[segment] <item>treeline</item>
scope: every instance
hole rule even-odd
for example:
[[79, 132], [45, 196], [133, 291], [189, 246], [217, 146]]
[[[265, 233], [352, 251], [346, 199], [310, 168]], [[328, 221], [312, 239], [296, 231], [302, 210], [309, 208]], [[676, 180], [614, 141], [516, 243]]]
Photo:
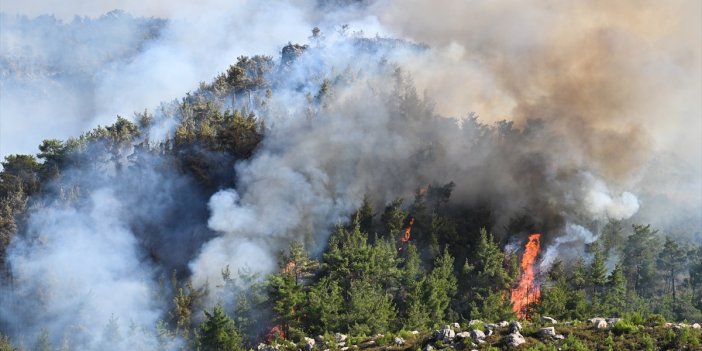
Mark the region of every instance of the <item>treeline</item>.
[[[401, 210], [397, 202], [384, 209], [380, 221], [372, 219], [373, 210], [367, 201], [355, 216], [352, 225], [335, 230], [320, 261], [311, 258], [300, 243], [294, 243], [287, 252], [281, 254], [279, 272], [237, 294], [230, 333], [245, 345], [253, 346], [260, 340], [278, 338], [299, 342], [308, 335], [328, 335], [338, 332], [362, 335], [413, 330], [425, 331], [452, 322], [466, 323], [474, 319], [493, 322], [516, 318], [508, 297], [520, 273], [515, 256], [504, 252], [487, 231], [481, 230], [471, 251], [446, 245], [441, 250], [432, 250], [431, 238], [414, 238], [403, 244], [404, 228], [409, 228], [409, 214]], [[583, 320], [598, 316], [625, 317], [639, 324], [658, 323], [662, 320], [683, 321], [699, 321], [702, 317], [701, 307], [702, 247], [683, 247], [669, 239], [661, 239], [650, 226], [634, 225], [628, 237], [620, 223], [612, 221], [606, 226], [602, 238], [590, 245], [591, 260], [582, 259], [569, 266], [558, 260], [548, 271], [542, 272], [541, 300], [528, 306], [527, 318], [538, 320], [541, 315], [564, 320]], [[411, 207], [420, 216], [425, 199], [419, 195]], [[617, 250], [621, 258], [610, 272], [607, 260]], [[432, 223], [451, 223], [451, 219], [433, 213]], [[203, 328], [210, 328], [214, 314], [209, 314]], [[455, 255], [466, 256], [465, 261], [456, 262]], [[385, 229], [368, 234], [370, 228]]]

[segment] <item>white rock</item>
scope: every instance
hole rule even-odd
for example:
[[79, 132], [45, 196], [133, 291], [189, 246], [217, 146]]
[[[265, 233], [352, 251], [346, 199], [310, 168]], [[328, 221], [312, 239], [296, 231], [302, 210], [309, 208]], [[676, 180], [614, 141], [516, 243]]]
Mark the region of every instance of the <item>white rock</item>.
[[506, 342], [509, 346], [514, 347], [516, 347], [526, 342], [525, 338], [518, 332], [514, 332], [506, 336]]
[[556, 333], [555, 328], [553, 327], [544, 327], [546, 328], [541, 328], [538, 333], [538, 335], [542, 338], [550, 338], [555, 337]]
[[456, 322], [452, 324], [452, 327], [455, 329], [460, 329], [460, 324]]
[[416, 330], [414, 330], [409, 333], [413, 335], [417, 335], [420, 333]]
[[455, 331], [452, 330], [449, 325], [447, 325], [442, 328], [442, 330], [438, 331], [438, 335], [437, 335], [436, 339], [442, 340], [446, 342], [451, 342], [455, 337]]
[[397, 346], [400, 346], [404, 345], [405, 341], [403, 338], [399, 337], [395, 337], [394, 340], [394, 341]]
[[340, 333], [335, 333], [335, 338], [337, 342], [342, 342], [346, 341], [347, 337], [347, 335]]
[[694, 323], [693, 325], [692, 323], [692, 328], [695, 329], [702, 329], [701, 325], [698, 323]]
[[505, 321], [500, 321], [502, 322], [497, 323], [498, 326], [504, 328], [509, 326], [509, 322]]
[[423, 349], [423, 351], [432, 351], [436, 349], [431, 345], [431, 344], [427, 344]]
[[305, 344], [305, 349], [308, 350], [308, 351], [313, 349], [316, 343], [314, 339], [308, 337], [304, 337], [304, 341], [306, 345]]
[[470, 338], [471, 336], [469, 332], [465, 331], [463, 332], [456, 333], [456, 338], [463, 339]]
[[469, 321], [468, 325], [471, 327], [478, 324], [485, 324], [480, 320], [472, 320], [470, 321]]
[[521, 332], [522, 331], [522, 327], [520, 322], [518, 321], [512, 321], [509, 325], [509, 329], [511, 333], [517, 332]]
[[486, 336], [482, 331], [478, 330], [474, 330], [470, 332], [471, 337], [474, 341], [478, 342], [481, 340], [485, 339]]
[[541, 319], [543, 322], [553, 324], [557, 324], [557, 321], [553, 318], [545, 316], [542, 316]]
[[566, 338], [563, 335], [559, 334], [555, 335], [553, 338], [558, 340], [562, 340]]
[[591, 318], [589, 321], [595, 329], [605, 329], [609, 326], [608, 325], [607, 321], [603, 318], [602, 318], [596, 317], [598, 318]]

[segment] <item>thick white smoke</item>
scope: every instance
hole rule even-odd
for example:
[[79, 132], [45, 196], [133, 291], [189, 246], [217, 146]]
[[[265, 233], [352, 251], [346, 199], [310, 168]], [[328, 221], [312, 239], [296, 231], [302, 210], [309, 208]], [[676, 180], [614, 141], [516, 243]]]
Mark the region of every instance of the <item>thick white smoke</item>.
[[[85, 203], [73, 204], [67, 201], [59, 201], [49, 204], [31, 216], [28, 225], [31, 231], [24, 239], [12, 247], [9, 256], [14, 283], [16, 304], [4, 304], [2, 312], [16, 326], [24, 326], [16, 335], [31, 343], [42, 329], [48, 326], [64, 326], [60, 328], [47, 329], [53, 340], [61, 340], [70, 336], [73, 345], [82, 349], [130, 349], [122, 339], [106, 340], [103, 334], [110, 320], [114, 320], [116, 328], [115, 332], [124, 335], [132, 329], [134, 338], [146, 346], [156, 347], [157, 342], [155, 333], [149, 332], [160, 317], [160, 306], [156, 304], [153, 294], [156, 292], [151, 269], [140, 261], [137, 252], [137, 240], [131, 232], [125, 219], [130, 209], [115, 196], [112, 189], [103, 188], [93, 191]], [[30, 311], [25, 309], [23, 301], [34, 301], [37, 305]], [[61, 329], [67, 335], [56, 335]]]

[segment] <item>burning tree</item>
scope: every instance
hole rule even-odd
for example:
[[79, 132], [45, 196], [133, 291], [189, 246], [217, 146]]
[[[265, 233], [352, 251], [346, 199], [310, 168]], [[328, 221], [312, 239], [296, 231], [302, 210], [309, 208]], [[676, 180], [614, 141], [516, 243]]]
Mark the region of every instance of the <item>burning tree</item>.
[[521, 264], [522, 273], [517, 286], [511, 292], [511, 300], [513, 304], [513, 310], [519, 318], [528, 318], [528, 305], [539, 302], [540, 298], [540, 286], [535, 280], [535, 273], [534, 265], [540, 250], [540, 234], [536, 233], [529, 236], [522, 259]]

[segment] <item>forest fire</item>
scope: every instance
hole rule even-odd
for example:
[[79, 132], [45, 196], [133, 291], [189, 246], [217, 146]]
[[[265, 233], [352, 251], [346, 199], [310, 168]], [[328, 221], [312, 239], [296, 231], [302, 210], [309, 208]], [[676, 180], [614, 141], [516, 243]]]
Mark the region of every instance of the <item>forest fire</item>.
[[405, 228], [403, 237], [401, 239], [401, 243], [403, 244], [408, 242], [410, 238], [411, 234], [412, 225], [414, 224], [414, 217], [410, 217], [408, 222], [408, 226]]
[[513, 304], [513, 310], [519, 318], [523, 318], [527, 317], [527, 309], [529, 304], [540, 301], [540, 287], [535, 281], [535, 276], [534, 265], [540, 250], [540, 234], [535, 233], [529, 236], [521, 262], [522, 275], [520, 278], [518, 286], [511, 290], [511, 300]]

